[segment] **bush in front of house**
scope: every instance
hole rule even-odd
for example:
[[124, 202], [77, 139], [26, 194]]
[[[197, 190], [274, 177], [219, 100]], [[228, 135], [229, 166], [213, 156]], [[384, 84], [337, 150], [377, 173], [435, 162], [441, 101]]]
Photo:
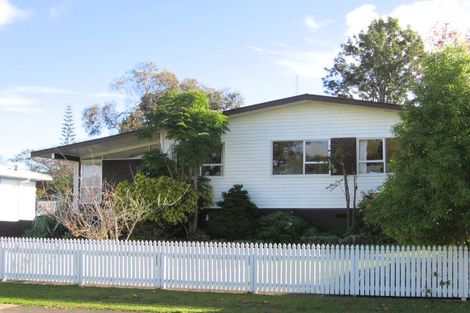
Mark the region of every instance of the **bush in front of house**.
[[54, 217], [47, 215], [40, 215], [35, 217], [32, 223], [31, 228], [27, 229], [23, 233], [23, 237], [34, 238], [65, 238], [69, 236], [66, 228], [54, 219]]
[[243, 189], [243, 185], [235, 185], [227, 192], [223, 192], [222, 195], [223, 200], [216, 203], [221, 208], [210, 215], [208, 230], [208, 233], [211, 237], [216, 239], [237, 240], [248, 240], [254, 238], [257, 218], [257, 206], [251, 201], [247, 190]]
[[259, 223], [256, 238], [259, 240], [267, 242], [277, 242], [281, 243], [294, 242], [299, 242], [303, 233], [308, 226], [308, 223], [303, 219], [299, 217], [292, 212], [280, 211], [263, 216], [259, 219]]
[[[157, 236], [165, 232], [173, 233], [173, 230], [180, 224], [185, 223], [188, 219], [197, 209], [198, 196], [190, 184], [164, 176], [156, 178], [149, 178], [138, 172], [134, 178], [134, 182], [122, 181], [117, 187], [115, 193], [119, 200], [120, 204], [123, 208], [132, 207], [131, 205], [126, 205], [126, 201], [133, 201], [133, 199], [141, 199], [147, 203], [152, 203], [153, 208], [136, 228], [136, 236], [140, 239], [161, 239], [162, 237], [156, 238], [149, 238], [144, 234], [149, 234]], [[163, 236], [164, 239], [168, 236]]]

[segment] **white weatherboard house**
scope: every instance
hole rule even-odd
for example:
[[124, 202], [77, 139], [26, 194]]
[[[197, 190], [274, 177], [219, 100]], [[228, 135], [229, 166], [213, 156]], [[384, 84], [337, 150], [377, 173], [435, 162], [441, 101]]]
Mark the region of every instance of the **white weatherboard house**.
[[[397, 147], [391, 129], [399, 120], [400, 105], [306, 94], [248, 106], [223, 112], [229, 117], [229, 132], [222, 137], [223, 146], [220, 152], [215, 152], [211, 160], [201, 168], [202, 175], [209, 177], [214, 188], [214, 200], [219, 200], [222, 193], [235, 184], [243, 184], [258, 207], [264, 210], [293, 210], [308, 218], [315, 223], [325, 225], [344, 224], [345, 199], [340, 188], [330, 191], [325, 188], [341, 178], [341, 171], [332, 173], [328, 164], [328, 156], [337, 149], [348, 152], [346, 171], [357, 174], [359, 192], [373, 190], [381, 186], [392, 169], [389, 162]], [[32, 156], [67, 159], [76, 162], [76, 196], [80, 195], [78, 175], [100, 196], [103, 180], [113, 183], [126, 179], [130, 179], [138, 168], [143, 152], [160, 147], [159, 142], [140, 138], [136, 132], [117, 135], [33, 152]], [[82, 195], [81, 201], [89, 201], [89, 196]]]
[[20, 235], [22, 230], [29, 227], [36, 214], [36, 181], [48, 181], [53, 179], [50, 176], [34, 172], [21, 170], [16, 170], [3, 167], [0, 167], [0, 236], [7, 235]]

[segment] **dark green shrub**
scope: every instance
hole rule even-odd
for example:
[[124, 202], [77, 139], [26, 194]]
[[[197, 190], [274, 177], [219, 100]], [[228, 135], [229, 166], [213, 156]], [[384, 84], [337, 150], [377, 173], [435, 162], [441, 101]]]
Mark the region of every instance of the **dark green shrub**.
[[257, 238], [263, 241], [284, 243], [285, 242], [299, 242], [303, 233], [308, 226], [307, 222], [293, 213], [289, 212], [278, 211], [264, 216], [260, 218], [257, 234]]
[[35, 217], [33, 221], [30, 229], [26, 229], [23, 234], [24, 237], [39, 238], [59, 238], [64, 236], [66, 229], [52, 217], [47, 215], [41, 215]]
[[232, 240], [241, 240], [253, 238], [256, 225], [257, 211], [257, 207], [250, 199], [248, 192], [243, 189], [243, 185], [235, 185], [227, 192], [222, 193], [223, 200], [218, 202], [217, 204], [221, 209], [210, 215], [208, 230], [209, 235], [214, 238]]

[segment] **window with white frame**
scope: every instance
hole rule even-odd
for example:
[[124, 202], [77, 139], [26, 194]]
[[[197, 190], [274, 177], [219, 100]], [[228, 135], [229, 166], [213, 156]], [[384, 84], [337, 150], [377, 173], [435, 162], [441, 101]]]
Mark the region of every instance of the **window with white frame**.
[[206, 163], [202, 164], [200, 169], [201, 175], [202, 176], [222, 176], [223, 174], [223, 149], [224, 145], [222, 143], [219, 150], [212, 153]]
[[305, 174], [329, 174], [329, 144], [328, 140], [309, 140], [305, 142]]
[[102, 164], [101, 160], [82, 160], [80, 166], [81, 164], [80, 187], [80, 202], [86, 204], [100, 203], [102, 196]]
[[389, 173], [394, 172], [390, 162], [394, 154], [398, 149], [398, 144], [394, 138], [380, 138], [378, 139], [359, 139], [358, 164], [360, 174], [383, 173]]
[[273, 175], [291, 175], [314, 174], [329, 174], [329, 140], [299, 140], [297, 141], [277, 141], [273, 142]]

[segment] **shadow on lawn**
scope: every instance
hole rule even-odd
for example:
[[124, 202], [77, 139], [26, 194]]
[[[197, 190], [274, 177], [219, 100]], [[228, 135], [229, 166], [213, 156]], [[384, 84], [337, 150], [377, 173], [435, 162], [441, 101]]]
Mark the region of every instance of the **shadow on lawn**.
[[[113, 288], [91, 287], [81, 287], [70, 285], [50, 285], [6, 282], [0, 284], [0, 303], [4, 303], [24, 305], [33, 305], [49, 307], [94, 309], [109, 310], [145, 311], [154, 312], [198, 312], [211, 313], [220, 312], [224, 309], [217, 305], [217, 299], [212, 299], [207, 297], [207, 293], [174, 292], [170, 291], [146, 289]], [[215, 296], [217, 294], [208, 294]]]

